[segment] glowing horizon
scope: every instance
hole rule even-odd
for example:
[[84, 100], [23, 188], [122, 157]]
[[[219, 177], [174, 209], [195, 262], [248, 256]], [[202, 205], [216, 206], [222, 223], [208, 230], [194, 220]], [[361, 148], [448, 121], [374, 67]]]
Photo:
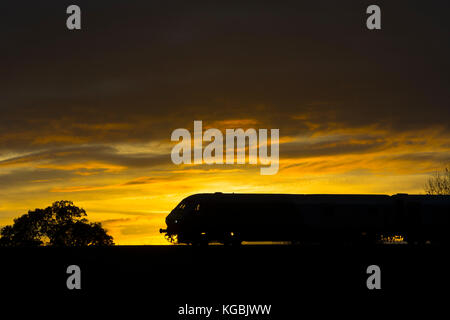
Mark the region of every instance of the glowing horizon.
[[[83, 149], [61, 151], [51, 154], [39, 153], [20, 155], [0, 161], [0, 170], [12, 172], [21, 169], [35, 176], [56, 175], [47, 179], [33, 180], [20, 188], [22, 196], [16, 192], [9, 193], [9, 201], [3, 200], [0, 209], [1, 214], [0, 225], [12, 224], [12, 219], [33, 209], [45, 207], [58, 200], [70, 200], [87, 211], [89, 220], [101, 222], [114, 238], [116, 244], [167, 244], [158, 229], [165, 226], [164, 218], [182, 199], [191, 194], [204, 192], [291, 193], [309, 194], [314, 193], [354, 193], [384, 194], [407, 193], [413, 194], [424, 193], [423, 187], [430, 173], [441, 168], [441, 163], [432, 156], [448, 155], [446, 148], [439, 150], [439, 143], [446, 143], [437, 130], [423, 131], [419, 138], [415, 137], [415, 143], [396, 143], [412, 138], [405, 133], [396, 137], [376, 130], [372, 133], [376, 140], [386, 139], [385, 146], [361, 153], [355, 153], [353, 149], [342, 154], [293, 156], [285, 153], [287, 144], [290, 149], [295, 142], [300, 147], [306, 145], [312, 150], [322, 147], [321, 153], [339, 143], [354, 144], [360, 146], [370, 144], [371, 140], [357, 140], [358, 134], [353, 129], [348, 133], [343, 129], [329, 133], [321, 132], [308, 137], [285, 137], [280, 144], [280, 170], [275, 176], [261, 176], [257, 165], [218, 165], [196, 164], [176, 166], [171, 163], [168, 146], [162, 141], [152, 143], [152, 154], [165, 156], [167, 161], [149, 168], [136, 168], [115, 165], [109, 162], [81, 161], [73, 155]], [[117, 154], [136, 157], [141, 153], [148, 157], [147, 148], [132, 144], [122, 144]], [[432, 138], [436, 145], [421, 143]], [[423, 154], [432, 160], [424, 162]], [[70, 179], [63, 179], [64, 175], [70, 175]], [[348, 143], [347, 137], [351, 137], [352, 142]]]
[[[364, 22], [365, 12], [361, 7], [335, 2], [323, 4], [297, 2], [281, 6], [275, 2], [222, 2], [169, 4], [149, 1], [135, 3], [124, 11], [124, 4], [99, 1], [82, 4], [89, 17], [83, 30], [70, 31], [64, 26], [65, 13], [59, 7], [30, 2], [25, 13], [20, 3], [5, 4], [8, 15], [0, 22], [6, 38], [0, 62], [0, 226], [11, 224], [14, 218], [36, 208], [44, 208], [59, 200], [69, 200], [86, 210], [89, 220], [102, 222], [118, 244], [149, 244], [166, 243], [158, 231], [171, 209], [186, 196], [200, 192], [327, 193], [422, 194], [427, 177], [450, 162], [450, 101], [448, 80], [450, 48], [447, 12], [438, 7], [426, 15], [421, 6], [398, 6], [393, 1], [383, 4], [384, 12], [400, 12], [405, 19], [399, 19], [397, 14], [384, 14], [382, 30], [368, 30]], [[276, 175], [260, 176], [260, 165], [209, 165], [205, 164], [173, 165], [170, 154], [175, 142], [170, 141], [172, 131], [183, 127], [193, 133], [193, 120], [202, 120], [204, 129], [279, 129], [279, 169]], [[429, 10], [438, 4], [429, 4]]]

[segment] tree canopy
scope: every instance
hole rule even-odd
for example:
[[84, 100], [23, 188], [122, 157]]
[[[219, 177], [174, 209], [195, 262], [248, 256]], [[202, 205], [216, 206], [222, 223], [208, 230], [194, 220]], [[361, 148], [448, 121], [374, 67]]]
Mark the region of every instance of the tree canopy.
[[433, 176], [429, 178], [425, 186], [425, 192], [430, 195], [450, 195], [450, 166], [449, 166], [445, 168], [440, 172], [436, 172]]
[[55, 246], [107, 246], [114, 245], [113, 239], [102, 226], [99, 222], [90, 222], [85, 218], [87, 215], [84, 209], [74, 206], [73, 202], [63, 200], [55, 202], [50, 206], [44, 209], [36, 209], [15, 219], [13, 225], [8, 225], [1, 229], [0, 236], [0, 246], [40, 246], [44, 245]]

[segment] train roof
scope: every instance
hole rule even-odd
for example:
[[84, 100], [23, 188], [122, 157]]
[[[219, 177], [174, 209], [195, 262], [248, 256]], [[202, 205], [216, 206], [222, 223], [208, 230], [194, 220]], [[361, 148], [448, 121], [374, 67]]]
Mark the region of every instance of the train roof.
[[368, 194], [280, 194], [258, 193], [225, 193], [218, 192], [214, 193], [200, 193], [192, 195], [183, 200], [194, 201], [219, 199], [228, 200], [249, 200], [284, 201], [290, 200], [291, 201], [303, 201], [307, 200], [316, 201], [331, 201], [335, 200], [340, 201], [346, 200], [365, 201], [377, 201], [393, 199], [397, 198], [420, 201], [427, 200], [439, 200], [450, 201], [450, 195], [416, 195], [400, 194], [390, 195]]
[[303, 197], [361, 197], [390, 197], [387, 195], [379, 195], [357, 194], [287, 194], [265, 193], [226, 193], [217, 192], [213, 193], [203, 193], [193, 194], [187, 198], [195, 198], [228, 197], [271, 197], [282, 198]]

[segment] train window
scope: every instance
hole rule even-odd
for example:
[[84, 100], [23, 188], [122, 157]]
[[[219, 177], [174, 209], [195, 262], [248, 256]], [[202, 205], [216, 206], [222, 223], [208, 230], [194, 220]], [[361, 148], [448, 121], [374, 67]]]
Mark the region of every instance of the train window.
[[186, 204], [184, 203], [180, 203], [176, 208], [176, 209], [181, 210], [183, 210], [186, 206]]

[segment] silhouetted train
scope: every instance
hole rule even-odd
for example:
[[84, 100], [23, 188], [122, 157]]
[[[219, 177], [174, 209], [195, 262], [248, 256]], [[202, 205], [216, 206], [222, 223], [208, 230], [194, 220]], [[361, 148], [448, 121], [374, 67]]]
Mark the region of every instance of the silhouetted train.
[[428, 242], [435, 243], [449, 243], [450, 211], [450, 196], [415, 195], [399, 194], [391, 196], [385, 195], [335, 195], [255, 194], [234, 194], [212, 193], [191, 195], [180, 202], [166, 218], [167, 229], [159, 229], [171, 241], [190, 244], [207, 244], [211, 242], [218, 242], [226, 244], [239, 244], [243, 241], [247, 242], [258, 241], [279, 241], [295, 243], [344, 243], [369, 244], [387, 240], [401, 240], [405, 243], [416, 244]]

